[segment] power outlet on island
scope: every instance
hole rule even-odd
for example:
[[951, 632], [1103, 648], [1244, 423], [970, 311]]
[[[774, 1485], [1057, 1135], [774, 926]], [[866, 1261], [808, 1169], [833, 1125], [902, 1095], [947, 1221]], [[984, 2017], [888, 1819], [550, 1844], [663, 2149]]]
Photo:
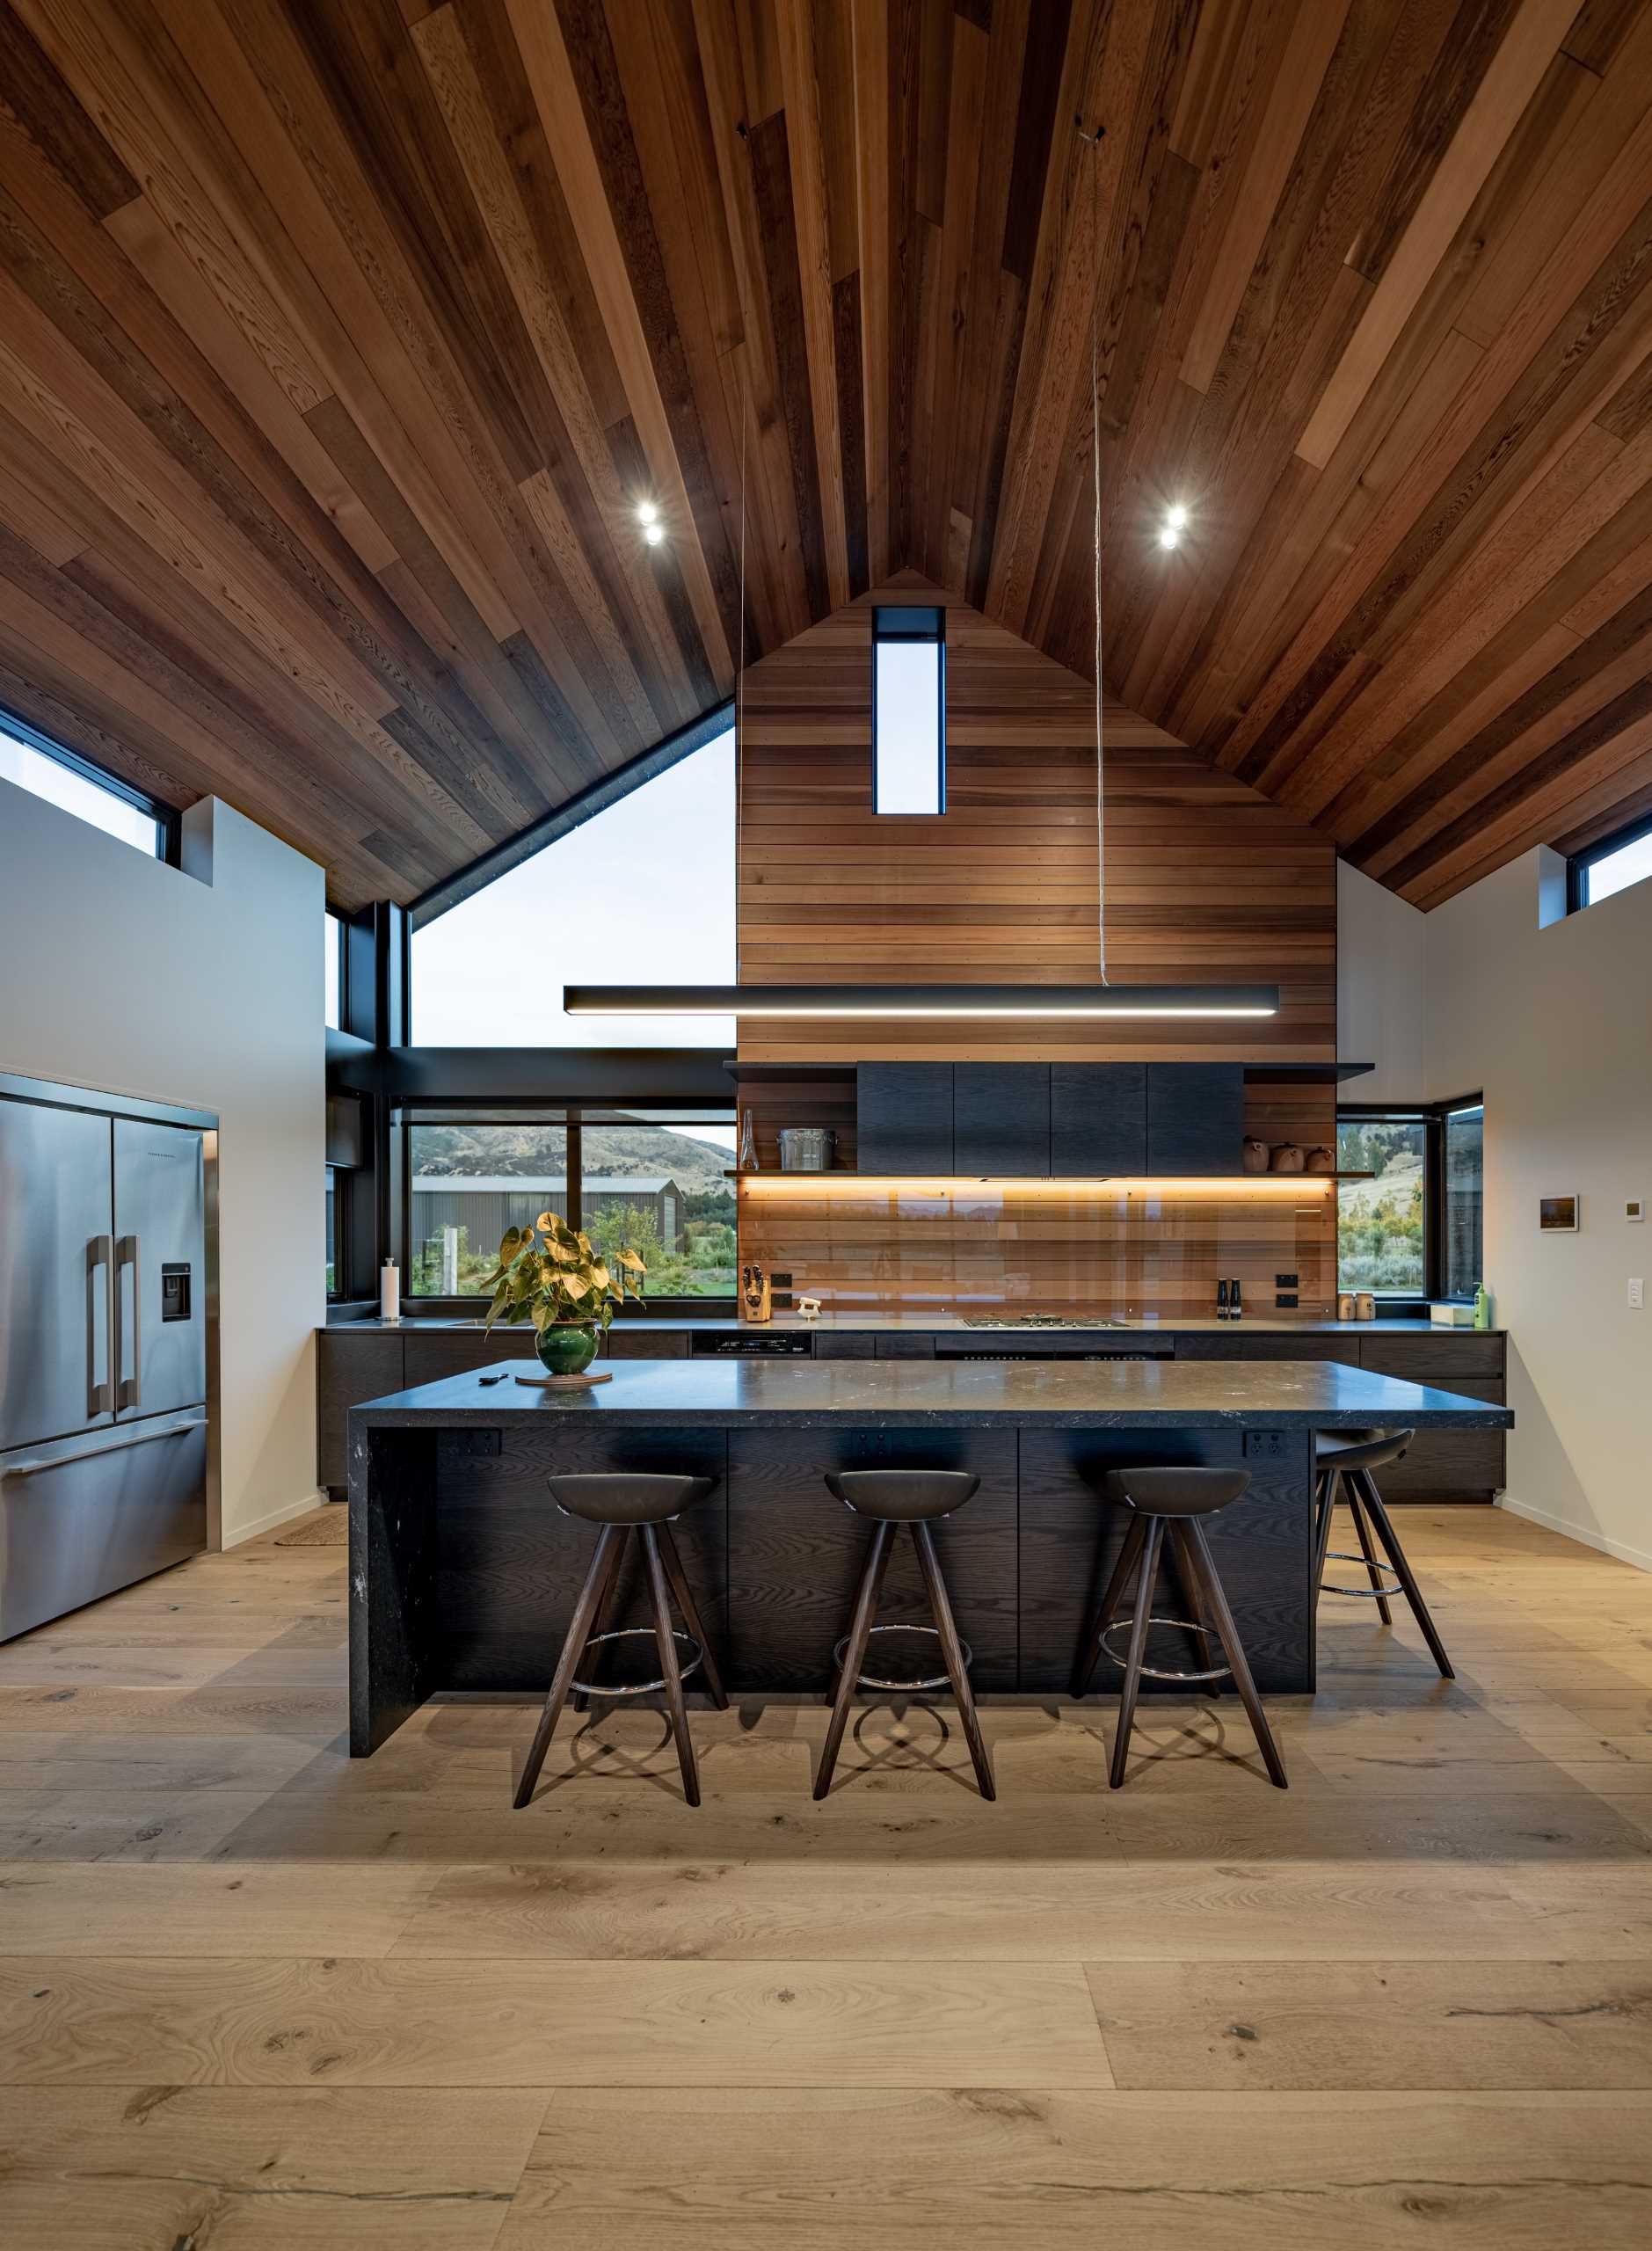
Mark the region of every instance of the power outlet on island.
[[1254, 1430], [1246, 1431], [1243, 1436], [1243, 1453], [1245, 1458], [1282, 1461], [1286, 1456], [1286, 1435], [1280, 1431]]
[[469, 1457], [484, 1457], [499, 1456], [501, 1452], [501, 1432], [498, 1428], [488, 1429], [470, 1429], [463, 1433], [463, 1452]]

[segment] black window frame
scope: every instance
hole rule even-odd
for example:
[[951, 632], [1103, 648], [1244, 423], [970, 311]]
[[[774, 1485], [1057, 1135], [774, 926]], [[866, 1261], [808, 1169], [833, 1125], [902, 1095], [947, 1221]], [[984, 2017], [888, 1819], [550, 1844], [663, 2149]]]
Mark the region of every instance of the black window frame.
[[353, 1167], [329, 1162], [324, 1168], [331, 1181], [333, 1219], [333, 1283], [325, 1294], [329, 1308], [352, 1300]]
[[[874, 817], [884, 819], [924, 820], [943, 818], [947, 809], [946, 650], [944, 605], [879, 606], [873, 607], [870, 661], [871, 681], [871, 798]], [[877, 659], [880, 645], [887, 643], [921, 643], [934, 645], [937, 651], [936, 804], [932, 812], [885, 812], [879, 803], [878, 700]]]
[[39, 730], [4, 706], [0, 706], [0, 731], [73, 775], [151, 819], [156, 824], [156, 844], [153, 856], [164, 864], [179, 865], [181, 837], [181, 812], [177, 809]]
[[1589, 875], [1591, 868], [1621, 850], [1652, 835], [1652, 813], [1634, 820], [1567, 858], [1568, 914], [1581, 912], [1592, 903], [1589, 896]]
[[[575, 1102], [550, 1100], [519, 1104], [456, 1100], [446, 1102], [426, 1097], [397, 1107], [389, 1122], [397, 1171], [397, 1217], [404, 1303], [417, 1306], [425, 1318], [471, 1315], [488, 1305], [484, 1293], [447, 1297], [412, 1290], [412, 1169], [407, 1136], [415, 1128], [442, 1123], [478, 1126], [534, 1123], [559, 1127], [564, 1132], [567, 1218], [575, 1229], [583, 1227], [583, 1126], [588, 1112], [593, 1124], [614, 1123], [610, 1113], [630, 1106], [611, 1097]], [[644, 1303], [615, 1309], [615, 1322], [632, 1318], [720, 1317], [739, 1307], [738, 1286], [727, 1294], [664, 1295], [645, 1291]], [[646, 1124], [649, 1109], [690, 1107], [683, 1103], [639, 1102], [637, 1123]], [[731, 1100], [728, 1125], [735, 1125], [739, 1111]]]
[[[1448, 1291], [1444, 1287], [1445, 1257], [1445, 1123], [1452, 1114], [1485, 1107], [1483, 1093], [1475, 1092], [1430, 1103], [1338, 1104], [1336, 1115], [1339, 1130], [1343, 1120], [1420, 1123], [1423, 1127], [1423, 1283], [1421, 1292], [1373, 1293], [1380, 1310], [1390, 1317], [1410, 1317], [1432, 1302], [1472, 1303], [1474, 1289]], [[1343, 1289], [1339, 1263], [1336, 1286]]]

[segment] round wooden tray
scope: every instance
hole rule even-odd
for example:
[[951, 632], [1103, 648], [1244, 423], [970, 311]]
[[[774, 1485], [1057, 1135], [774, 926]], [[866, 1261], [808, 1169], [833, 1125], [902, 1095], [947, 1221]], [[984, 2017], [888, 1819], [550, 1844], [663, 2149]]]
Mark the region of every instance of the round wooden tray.
[[516, 1375], [515, 1381], [521, 1385], [550, 1389], [582, 1389], [613, 1380], [611, 1371], [561, 1375]]

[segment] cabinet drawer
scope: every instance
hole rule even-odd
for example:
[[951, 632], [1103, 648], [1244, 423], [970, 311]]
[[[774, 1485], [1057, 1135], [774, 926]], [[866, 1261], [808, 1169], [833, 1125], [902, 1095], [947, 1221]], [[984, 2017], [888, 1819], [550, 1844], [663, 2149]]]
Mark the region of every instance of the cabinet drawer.
[[1357, 1366], [1360, 1339], [1335, 1334], [1315, 1335], [1243, 1334], [1241, 1322], [1239, 1333], [1177, 1332], [1176, 1356], [1179, 1359], [1266, 1361], [1327, 1361]]
[[875, 1338], [872, 1333], [836, 1333], [817, 1332], [812, 1338], [814, 1358], [818, 1359], [873, 1359]]
[[[1401, 1460], [1376, 1473], [1379, 1488], [1386, 1500], [1412, 1504], [1482, 1502], [1506, 1482], [1506, 1433], [1501, 1430], [1440, 1428], [1419, 1430]], [[1465, 1379], [1455, 1388], [1464, 1395], [1503, 1403], [1505, 1386], [1502, 1379]]]
[[875, 1359], [933, 1359], [935, 1355], [935, 1337], [931, 1334], [913, 1335], [896, 1334], [877, 1334], [873, 1339]]
[[1505, 1340], [1502, 1335], [1482, 1332], [1443, 1330], [1436, 1333], [1389, 1337], [1368, 1336], [1359, 1338], [1360, 1366], [1375, 1372], [1446, 1388], [1456, 1388], [1458, 1379], [1500, 1377], [1504, 1373]]
[[342, 1489], [347, 1484], [347, 1411], [352, 1406], [395, 1393], [404, 1388], [404, 1337], [375, 1330], [353, 1336], [327, 1331], [317, 1338], [317, 1483], [325, 1488]]
[[616, 1323], [608, 1331], [601, 1348], [603, 1356], [611, 1359], [687, 1359], [690, 1351], [690, 1336], [688, 1331], [631, 1333]]

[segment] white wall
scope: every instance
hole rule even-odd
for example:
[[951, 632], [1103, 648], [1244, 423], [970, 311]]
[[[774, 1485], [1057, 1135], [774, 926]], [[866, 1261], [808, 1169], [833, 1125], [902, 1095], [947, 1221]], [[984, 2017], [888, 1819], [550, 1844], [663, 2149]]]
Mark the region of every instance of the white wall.
[[[1529, 854], [1428, 915], [1425, 1005], [1430, 1092], [1440, 1096], [1482, 1087], [1486, 1096], [1487, 1186], [1485, 1262], [1499, 1322], [1510, 1331], [1510, 1403], [1515, 1410], [1506, 1504], [1650, 1570], [1652, 1559], [1652, 1312], [1627, 1308], [1628, 1277], [1652, 1278], [1652, 1229], [1623, 1220], [1624, 1200], [1652, 1193], [1652, 885], [1642, 884], [1542, 929], [1538, 926], [1538, 854]], [[1539, 1197], [1573, 1191], [1582, 1196], [1582, 1230], [1575, 1235], [1539, 1233]]]
[[[1652, 1195], [1652, 884], [1643, 884], [1543, 929], [1539, 923], [1539, 854], [1532, 852], [1424, 917], [1347, 869], [1339, 885], [1341, 981], [1348, 1000], [1341, 1049], [1379, 1062], [1379, 1073], [1349, 1083], [1350, 1100], [1442, 1098], [1481, 1089], [1486, 1096], [1485, 1271], [1498, 1324], [1509, 1330], [1510, 1402], [1515, 1411], [1505, 1505], [1649, 1569], [1652, 1565], [1652, 1312], [1629, 1309], [1627, 1284], [1633, 1274], [1652, 1281], [1652, 1227], [1624, 1222], [1625, 1199]], [[1574, 1235], [1539, 1233], [1539, 1197], [1576, 1191], [1582, 1198], [1583, 1229]]]
[[167, 867], [8, 782], [0, 787], [0, 1069], [214, 1111], [221, 1116], [220, 1223], [222, 1541], [226, 1547], [315, 1503], [316, 1490], [314, 1325], [324, 1317], [323, 872], [316, 865], [215, 799], [185, 816], [184, 870]]
[[1416, 1103], [1425, 1098], [1427, 1064], [1423, 1007], [1427, 916], [1360, 871], [1338, 860], [1338, 1054], [1343, 1060], [1372, 1061], [1377, 1068], [1345, 1083], [1342, 1090], [1347, 1100], [1358, 1103]]

